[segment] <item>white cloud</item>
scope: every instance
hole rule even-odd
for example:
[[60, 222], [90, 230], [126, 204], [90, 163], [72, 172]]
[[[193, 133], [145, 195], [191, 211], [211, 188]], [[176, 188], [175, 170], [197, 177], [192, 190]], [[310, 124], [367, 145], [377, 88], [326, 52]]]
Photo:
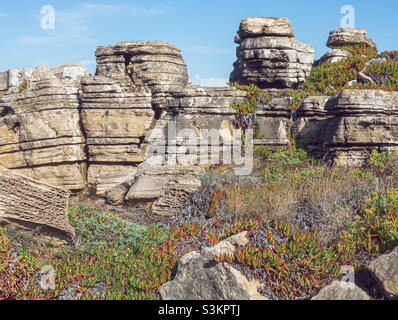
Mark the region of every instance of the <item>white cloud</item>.
[[195, 75], [195, 79], [193, 80], [193, 84], [200, 85], [206, 87], [223, 87], [228, 86], [228, 84], [229, 80], [224, 78], [215, 77], [201, 78], [201, 76], [199, 75]]

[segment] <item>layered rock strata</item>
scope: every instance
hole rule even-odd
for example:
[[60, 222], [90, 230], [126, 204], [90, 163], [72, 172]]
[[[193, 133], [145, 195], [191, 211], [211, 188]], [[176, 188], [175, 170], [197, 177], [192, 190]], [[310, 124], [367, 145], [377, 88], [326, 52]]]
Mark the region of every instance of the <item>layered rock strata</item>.
[[391, 151], [398, 148], [398, 122], [397, 118], [398, 102], [398, 93], [375, 90], [345, 90], [329, 97], [309, 97], [302, 102], [297, 111], [297, 120], [294, 124], [292, 130], [298, 142], [305, 143], [308, 149], [320, 157], [324, 157], [331, 160], [335, 165], [359, 165], [365, 163], [372, 148], [381, 151]]
[[336, 47], [343, 46], [362, 45], [371, 47], [376, 49], [377, 47], [374, 41], [367, 36], [367, 31], [363, 29], [357, 28], [340, 28], [331, 31], [326, 45], [331, 48]]
[[241, 84], [254, 84], [263, 89], [280, 89], [297, 88], [305, 82], [305, 78], [309, 76], [314, 59], [314, 50], [311, 45], [300, 42], [294, 38], [294, 34], [289, 21], [287, 18], [279, 18], [249, 17], [242, 20], [239, 30], [235, 39], [235, 43], [239, 44], [237, 51], [237, 60], [234, 64], [234, 69], [230, 76], [230, 82], [237, 82]]
[[81, 129], [79, 109], [80, 79], [89, 74], [80, 64], [70, 64], [51, 69], [47, 67], [39, 67], [35, 69], [9, 70], [7, 92], [0, 99], [0, 165], [12, 169], [35, 179], [72, 190], [85, 188], [86, 155], [85, 150], [85, 139]]
[[72, 241], [75, 235], [74, 230], [68, 220], [68, 213], [67, 208], [70, 192], [58, 188], [45, 183], [34, 180], [4, 168], [0, 167], [0, 224], [7, 225], [12, 224], [16, 224], [29, 229], [39, 229], [42, 234], [65, 241]]

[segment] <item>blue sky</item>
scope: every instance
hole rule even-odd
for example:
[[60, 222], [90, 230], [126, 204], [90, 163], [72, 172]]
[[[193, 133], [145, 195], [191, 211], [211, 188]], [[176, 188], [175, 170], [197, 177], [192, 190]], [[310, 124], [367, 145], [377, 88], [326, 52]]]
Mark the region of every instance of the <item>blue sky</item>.
[[[1, 0], [0, 5], [0, 27], [2, 31], [2, 43], [0, 53], [0, 72], [12, 68], [34, 67], [40, 65], [47, 65], [51, 67], [71, 62], [82, 62], [91, 73], [95, 73], [95, 50], [98, 45], [109, 45], [119, 41], [154, 40], [172, 42], [180, 48], [189, 70], [192, 82], [205, 85], [222, 85], [229, 77], [235, 57], [235, 49], [234, 38], [241, 19], [250, 16], [289, 17], [297, 40], [314, 45], [316, 59], [327, 51], [325, 44], [330, 30], [340, 27], [340, 20], [345, 15], [340, 12], [343, 5], [351, 5], [355, 10], [355, 26], [366, 29], [369, 36], [377, 43], [379, 51], [398, 49], [398, 20], [396, 16], [398, 9], [398, 2], [394, 0], [350, 0], [338, 1], [304, 0], [300, 1], [294, 0], [171, 0], [143, 1], [111, 0], [63, 1], [57, 0], [35, 1], [29, 0], [7, 1]], [[41, 7], [49, 4], [55, 8], [55, 30], [45, 30], [41, 28]]]

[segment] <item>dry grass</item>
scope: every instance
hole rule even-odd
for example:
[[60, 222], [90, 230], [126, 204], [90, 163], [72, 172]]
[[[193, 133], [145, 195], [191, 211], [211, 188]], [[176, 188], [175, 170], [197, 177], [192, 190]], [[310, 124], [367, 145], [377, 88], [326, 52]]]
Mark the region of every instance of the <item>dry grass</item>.
[[226, 214], [232, 215], [237, 220], [243, 220], [253, 218], [266, 217], [270, 219], [276, 219], [288, 222], [303, 230], [313, 230], [317, 227], [324, 241], [328, 242], [336, 237], [339, 232], [344, 229], [344, 223], [358, 214], [365, 198], [369, 196], [370, 192], [379, 188], [378, 181], [372, 174], [347, 168], [339, 168], [321, 167], [324, 169], [317, 171], [314, 166], [310, 172], [318, 172], [304, 177], [296, 170], [288, 170], [283, 180], [272, 185], [260, 184], [248, 186], [239, 184], [231, 186], [225, 186], [226, 199], [223, 203], [222, 211]]

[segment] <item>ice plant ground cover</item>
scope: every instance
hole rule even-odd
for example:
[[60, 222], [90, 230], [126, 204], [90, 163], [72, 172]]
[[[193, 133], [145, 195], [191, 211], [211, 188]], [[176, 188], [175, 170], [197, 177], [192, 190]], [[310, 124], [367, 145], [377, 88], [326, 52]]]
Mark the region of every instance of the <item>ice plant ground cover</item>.
[[[237, 249], [233, 256], [214, 256], [217, 263], [230, 263], [249, 278], [256, 278], [264, 285], [263, 294], [274, 299], [290, 299], [313, 296], [323, 287], [340, 276], [341, 265], [352, 265], [358, 272], [373, 258], [398, 244], [398, 184], [397, 173], [387, 154], [381, 154], [376, 151], [370, 155], [368, 167], [352, 169], [329, 167], [310, 158], [303, 150], [293, 144], [273, 150], [258, 149], [256, 156], [259, 165], [252, 177], [240, 178], [227, 171], [220, 171], [215, 167], [209, 167], [203, 179], [204, 184], [217, 185], [203, 218], [206, 223], [201, 225], [196, 222], [173, 219], [150, 223], [135, 221], [126, 214], [121, 215], [96, 202], [70, 202], [69, 218], [77, 233], [76, 245], [53, 248], [33, 242], [33, 236], [20, 231], [7, 232], [1, 228], [0, 255], [0, 291], [2, 299], [56, 299], [73, 288], [76, 299], [160, 299], [158, 288], [175, 276], [179, 258], [187, 252], [214, 245], [243, 230], [248, 230], [249, 245]], [[51, 264], [57, 272], [54, 290], [42, 291], [35, 283], [35, 276], [42, 266]], [[389, 183], [378, 185], [378, 192], [374, 191], [375, 181], [385, 175], [393, 177]]]

